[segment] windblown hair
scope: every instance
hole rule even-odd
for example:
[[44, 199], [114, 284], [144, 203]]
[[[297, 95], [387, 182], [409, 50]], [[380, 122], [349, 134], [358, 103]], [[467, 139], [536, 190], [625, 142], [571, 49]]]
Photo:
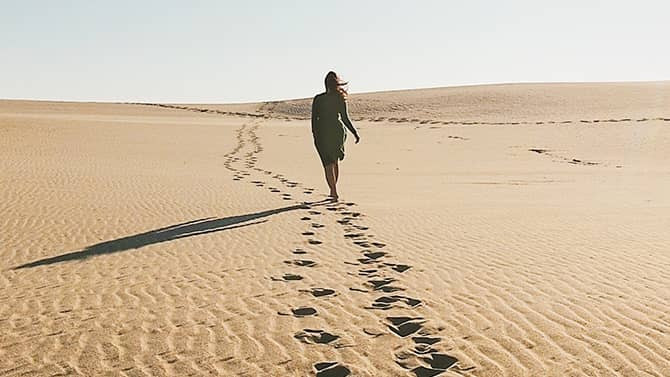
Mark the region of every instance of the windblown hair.
[[327, 72], [327, 74], [324, 81], [326, 90], [328, 92], [338, 93], [344, 101], [345, 99], [346, 101], [348, 93], [345, 87], [348, 83], [340, 79], [334, 71]]

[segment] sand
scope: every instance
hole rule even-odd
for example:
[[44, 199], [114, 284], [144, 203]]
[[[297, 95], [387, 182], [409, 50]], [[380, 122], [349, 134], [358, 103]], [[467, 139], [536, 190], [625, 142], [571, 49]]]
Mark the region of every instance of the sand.
[[362, 136], [361, 144], [347, 143], [347, 155], [341, 166], [340, 203], [323, 203], [327, 189], [309, 131], [309, 100], [233, 105], [154, 105], [0, 101], [0, 375], [249, 376], [670, 376], [670, 256], [670, 86], [669, 82], [614, 84], [522, 84], [432, 89], [351, 95], [351, 114]]

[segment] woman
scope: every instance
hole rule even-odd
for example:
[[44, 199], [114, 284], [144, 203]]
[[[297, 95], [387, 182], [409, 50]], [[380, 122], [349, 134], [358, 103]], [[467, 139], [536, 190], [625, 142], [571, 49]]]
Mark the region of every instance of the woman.
[[312, 108], [312, 132], [316, 148], [324, 168], [326, 180], [330, 190], [330, 197], [334, 200], [339, 199], [336, 186], [339, 174], [338, 161], [344, 159], [344, 143], [346, 136], [345, 126], [355, 136], [355, 143], [359, 142], [360, 138], [349, 118], [346, 101], [347, 92], [344, 87], [347, 83], [342, 81], [335, 72], [329, 71], [325, 78], [325, 85], [326, 91], [314, 97]]

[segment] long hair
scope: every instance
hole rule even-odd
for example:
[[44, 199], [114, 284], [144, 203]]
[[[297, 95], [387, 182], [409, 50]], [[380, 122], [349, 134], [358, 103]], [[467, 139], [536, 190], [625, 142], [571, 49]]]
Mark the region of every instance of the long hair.
[[334, 71], [327, 72], [324, 82], [325, 86], [327, 92], [331, 92], [339, 94], [343, 100], [346, 100], [348, 93], [345, 87], [348, 83], [340, 79]]

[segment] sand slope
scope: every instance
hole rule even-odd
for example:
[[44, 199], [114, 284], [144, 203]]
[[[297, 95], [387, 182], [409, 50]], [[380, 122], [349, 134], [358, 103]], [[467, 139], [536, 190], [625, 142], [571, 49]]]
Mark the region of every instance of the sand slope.
[[[277, 103], [274, 109], [172, 104], [186, 109], [131, 105], [0, 101], [0, 254], [0, 374], [5, 375], [141, 375], [402, 376], [461, 375], [484, 376], [670, 376], [670, 254], [670, 196], [670, 139], [667, 83], [613, 84], [516, 85], [352, 95], [352, 111], [363, 138], [361, 145], [348, 144], [340, 183], [343, 200], [335, 205], [322, 202], [325, 185], [306, 121], [299, 101]], [[520, 106], [488, 112], [497, 97], [500, 104], [521, 101]], [[408, 106], [400, 114], [374, 102]], [[519, 125], [454, 124], [468, 121]], [[593, 123], [579, 120], [618, 120]], [[591, 105], [578, 106], [589, 97]], [[572, 123], [549, 124], [558, 119]]]
[[[670, 106], [670, 82], [616, 83], [510, 84], [453, 87], [354, 94], [350, 95], [350, 111], [355, 119], [399, 123], [445, 123], [450, 124], [462, 122], [477, 124], [539, 123], [587, 123], [597, 121], [605, 122], [615, 120], [636, 120], [663, 117], [667, 117]], [[256, 114], [279, 118], [309, 119], [311, 110], [311, 98], [294, 100], [230, 105], [186, 105], [236, 113]]]

